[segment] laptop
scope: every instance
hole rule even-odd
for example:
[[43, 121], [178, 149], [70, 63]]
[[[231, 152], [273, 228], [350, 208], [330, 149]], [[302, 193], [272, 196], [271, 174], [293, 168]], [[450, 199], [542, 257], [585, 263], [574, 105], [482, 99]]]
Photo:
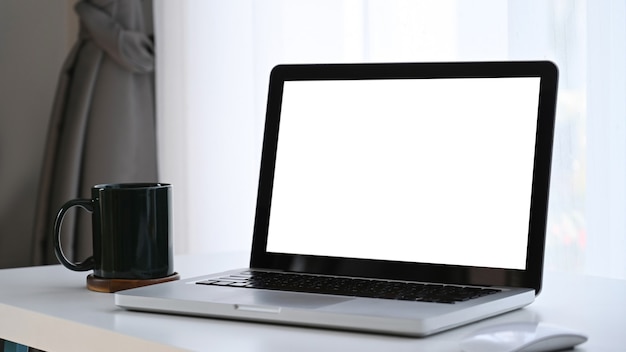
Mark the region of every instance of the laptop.
[[556, 65], [546, 61], [474, 62], [279, 65], [271, 71], [250, 264], [247, 268], [116, 292], [114, 301], [119, 307], [134, 310], [421, 337], [524, 307], [532, 302], [541, 289], [558, 76]]

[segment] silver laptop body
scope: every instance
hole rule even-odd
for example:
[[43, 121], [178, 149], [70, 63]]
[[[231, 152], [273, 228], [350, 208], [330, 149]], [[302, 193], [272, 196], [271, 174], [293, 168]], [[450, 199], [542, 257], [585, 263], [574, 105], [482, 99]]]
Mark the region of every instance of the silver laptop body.
[[[482, 62], [280, 65], [271, 72], [250, 267], [227, 272], [117, 292], [114, 299], [118, 306], [133, 310], [321, 327], [413, 336], [424, 336], [517, 309], [532, 303], [541, 288], [558, 73], [553, 63], [542, 61]], [[453, 288], [469, 287], [490, 292], [483, 296], [451, 302], [434, 298], [398, 298], [393, 293], [348, 293], [341, 283], [336, 293], [323, 293], [328, 284], [309, 292], [305, 289], [251, 288], [241, 281], [249, 280], [252, 271], [330, 278], [350, 278], [355, 282], [385, 281], [397, 285], [428, 284]]]

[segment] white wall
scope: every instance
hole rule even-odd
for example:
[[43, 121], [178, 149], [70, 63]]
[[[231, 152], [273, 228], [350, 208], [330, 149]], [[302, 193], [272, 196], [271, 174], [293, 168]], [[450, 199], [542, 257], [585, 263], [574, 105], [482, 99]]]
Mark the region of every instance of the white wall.
[[58, 76], [65, 57], [75, 39], [78, 26], [72, 7], [76, 0], [41, 1], [37, 0], [1, 0], [0, 5], [0, 268], [30, 265], [32, 241], [32, 228], [39, 177], [50, 113]]

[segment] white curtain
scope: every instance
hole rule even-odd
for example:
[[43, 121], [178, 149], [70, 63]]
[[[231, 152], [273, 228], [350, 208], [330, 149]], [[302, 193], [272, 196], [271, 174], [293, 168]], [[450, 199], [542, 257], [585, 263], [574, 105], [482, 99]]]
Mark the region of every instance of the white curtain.
[[174, 184], [174, 216], [177, 253], [203, 253], [246, 250], [250, 247], [269, 71], [278, 63], [499, 60], [546, 59], [554, 61], [560, 68], [560, 84], [546, 259], [547, 268], [584, 272], [605, 276], [626, 278], [626, 87], [626, 4], [620, 0], [555, 1], [447, 0], [236, 0], [232, 1], [206, 0], [156, 1], [157, 98], [160, 170], [163, 179]]

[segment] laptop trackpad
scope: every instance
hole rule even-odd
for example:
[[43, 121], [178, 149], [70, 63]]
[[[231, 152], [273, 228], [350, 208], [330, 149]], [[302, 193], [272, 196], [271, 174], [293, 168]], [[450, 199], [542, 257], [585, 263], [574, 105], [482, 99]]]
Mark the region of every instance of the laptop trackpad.
[[352, 300], [354, 298], [345, 298], [302, 293], [294, 293], [275, 291], [259, 291], [247, 290], [244, 292], [220, 299], [216, 302], [225, 303], [229, 303], [237, 305], [241, 305], [273, 307], [306, 308], [306, 309], [319, 308], [327, 306]]

